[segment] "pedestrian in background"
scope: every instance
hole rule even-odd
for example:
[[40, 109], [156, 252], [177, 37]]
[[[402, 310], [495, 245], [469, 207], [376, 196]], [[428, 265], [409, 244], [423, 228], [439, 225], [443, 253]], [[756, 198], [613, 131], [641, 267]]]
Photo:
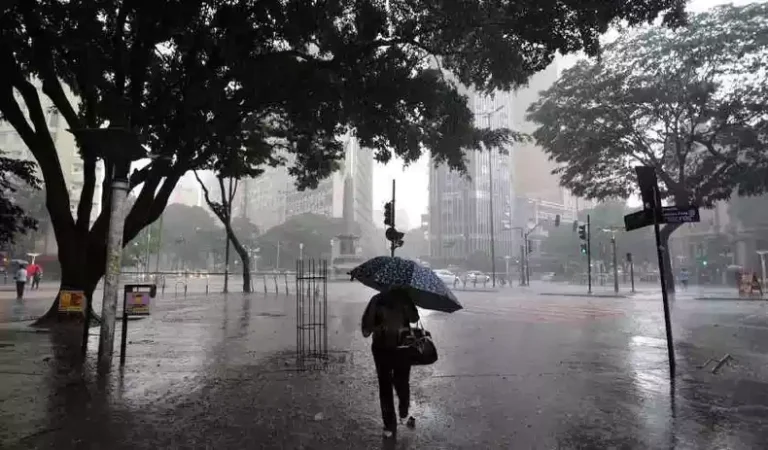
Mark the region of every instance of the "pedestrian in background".
[[23, 298], [26, 282], [27, 284], [28, 275], [26, 265], [20, 265], [18, 269], [15, 274], [16, 287], [17, 295], [17, 299], [21, 300]]
[[410, 330], [410, 324], [419, 321], [418, 311], [405, 290], [396, 289], [377, 294], [372, 297], [363, 315], [362, 322], [362, 330], [364, 337], [373, 336], [371, 346], [378, 379], [380, 403], [384, 429], [384, 437], [389, 438], [395, 435], [397, 428], [397, 420], [394, 403], [393, 387], [398, 397], [398, 410], [400, 421], [411, 429], [415, 426], [415, 418], [409, 414], [410, 400], [410, 376], [411, 364], [405, 353], [398, 348], [403, 342], [405, 333]]

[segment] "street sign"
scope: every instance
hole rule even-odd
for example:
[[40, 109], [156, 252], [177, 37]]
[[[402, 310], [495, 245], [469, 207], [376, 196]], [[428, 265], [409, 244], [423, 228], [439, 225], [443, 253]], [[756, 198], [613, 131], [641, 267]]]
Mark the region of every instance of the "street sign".
[[638, 211], [624, 216], [625, 227], [626, 231], [630, 231], [648, 226], [653, 224], [653, 218], [650, 210], [643, 209], [643, 210]]
[[86, 302], [86, 298], [83, 291], [79, 291], [61, 290], [59, 296], [59, 312], [72, 313], [83, 313]]
[[150, 297], [149, 292], [130, 292], [125, 294], [126, 298], [124, 303], [126, 308], [125, 313], [129, 316], [146, 316], [150, 314]]
[[668, 224], [689, 223], [695, 223], [700, 222], [699, 208], [696, 206], [668, 206], [662, 208], [662, 223]]

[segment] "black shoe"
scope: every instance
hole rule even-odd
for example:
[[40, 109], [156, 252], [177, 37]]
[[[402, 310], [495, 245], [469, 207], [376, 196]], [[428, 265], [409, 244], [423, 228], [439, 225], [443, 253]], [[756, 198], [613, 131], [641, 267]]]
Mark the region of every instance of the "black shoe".
[[412, 415], [407, 417], [401, 417], [400, 420], [401, 424], [403, 424], [407, 427], [413, 429], [411, 428], [415, 428], [415, 419]]

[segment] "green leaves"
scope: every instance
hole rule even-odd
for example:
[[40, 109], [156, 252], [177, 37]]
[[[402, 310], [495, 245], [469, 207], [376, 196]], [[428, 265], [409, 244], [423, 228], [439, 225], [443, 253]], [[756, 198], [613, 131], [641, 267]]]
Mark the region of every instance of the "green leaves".
[[[0, 150], [0, 245], [11, 242], [15, 236], [37, 229], [37, 220], [32, 217], [40, 205], [29, 205], [25, 200], [35, 191], [40, 190], [40, 182], [35, 174], [36, 166], [33, 162], [11, 159], [4, 156]], [[42, 200], [39, 196], [36, 200]]]
[[729, 197], [735, 189], [743, 193], [759, 193], [767, 188], [768, 159], [765, 151], [768, 137], [768, 74], [755, 65], [768, 51], [768, 38], [763, 31], [768, 27], [768, 5], [754, 4], [742, 7], [723, 6], [693, 17], [687, 27], [673, 30], [659, 27], [649, 27], [636, 32], [626, 33], [605, 49], [601, 61], [582, 61], [570, 70], [529, 109], [529, 118], [540, 125], [533, 136], [560, 165], [561, 183], [578, 195], [599, 199], [628, 197], [636, 188], [632, 167], [637, 165], [655, 166], [665, 195], [678, 204], [695, 203], [706, 207]]

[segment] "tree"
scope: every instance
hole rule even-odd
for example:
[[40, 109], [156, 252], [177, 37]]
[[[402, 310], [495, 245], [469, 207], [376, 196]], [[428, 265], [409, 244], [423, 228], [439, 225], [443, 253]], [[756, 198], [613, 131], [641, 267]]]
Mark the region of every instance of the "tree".
[[[599, 35], [616, 19], [635, 24], [655, 19], [662, 11], [668, 24], [681, 21], [683, 0], [607, 1], [575, 6], [559, 2], [546, 7], [510, 2], [439, 2], [330, 0], [322, 2], [235, 0], [158, 0], [152, 3], [117, 0], [78, 2], [55, 0], [12, 1], [3, 5], [0, 17], [0, 111], [24, 141], [39, 164], [46, 189], [46, 202], [59, 249], [63, 286], [81, 289], [90, 297], [105, 268], [111, 178], [127, 174], [130, 162], [109, 152], [106, 144], [78, 142], [84, 169], [84, 185], [79, 199], [70, 199], [37, 84], [71, 131], [107, 127], [130, 131], [143, 141], [152, 162], [130, 175], [130, 188], [138, 191], [136, 203], [126, 216], [123, 242], [130, 242], [142, 228], [158, 219], [180, 177], [187, 171], [207, 168], [216, 155], [224, 155], [250, 139], [248, 147], [278, 166], [288, 161], [277, 149], [293, 156], [289, 170], [300, 188], [311, 187], [330, 173], [343, 154], [336, 136], [354, 127], [361, 145], [375, 150], [377, 160], [387, 162], [394, 152], [409, 163], [428, 148], [434, 160], [463, 171], [465, 150], [500, 147], [516, 136], [508, 130], [481, 130], [474, 127], [472, 113], [454, 80], [484, 91], [516, 87], [550, 63], [556, 52], [566, 53], [581, 50], [596, 54]], [[98, 160], [106, 162], [101, 215], [90, 225]], [[43, 321], [56, 315], [56, 300]], [[75, 218], [69, 210], [72, 201], [78, 204]], [[72, 104], [67, 89], [77, 97], [77, 105]]]
[[33, 211], [24, 208], [24, 193], [29, 194], [33, 191], [39, 189], [40, 182], [35, 174], [35, 163], [28, 161], [15, 160], [5, 157], [0, 150], [0, 246], [10, 243], [14, 238], [31, 230], [37, 230], [38, 222], [30, 215]]
[[[331, 240], [344, 233], [346, 230], [343, 218], [333, 218], [317, 214], [307, 213], [292, 217], [282, 224], [271, 228], [258, 238], [260, 260], [264, 266], [278, 268], [293, 269], [295, 260], [302, 256], [306, 259], [329, 258], [331, 249]], [[356, 224], [352, 232], [360, 236], [360, 227]], [[277, 256], [279, 252], [279, 262]]]
[[[623, 36], [606, 48], [600, 61], [582, 61], [563, 75], [529, 110], [529, 119], [540, 125], [533, 136], [560, 167], [555, 171], [561, 178], [561, 184], [580, 196], [597, 199], [626, 198], [637, 190], [633, 165], [653, 166], [659, 179], [663, 198], [674, 204], [710, 207], [717, 201], [729, 198], [734, 190], [744, 193], [758, 193], [766, 189], [766, 141], [768, 137], [768, 85], [765, 72], [759, 68], [768, 43], [768, 36], [763, 32], [768, 24], [768, 4], [753, 4], [743, 7], [723, 6], [693, 17], [689, 26], [674, 31], [656, 26]], [[661, 234], [666, 270], [671, 268], [667, 244], [670, 236], [679, 225], [669, 224], [662, 228]], [[673, 290], [673, 277], [669, 276], [669, 287]]]
[[[36, 228], [27, 228], [15, 234], [11, 240], [12, 246], [18, 250], [13, 252], [20, 254], [37, 251], [40, 238], [42, 234], [43, 240], [47, 240], [49, 230], [50, 222], [45, 205], [45, 191], [41, 188], [38, 180], [38, 185], [30, 185], [23, 183], [16, 183], [15, 187], [16, 191], [13, 196], [15, 204], [36, 224]], [[43, 248], [48, 247], [44, 243]]]
[[164, 254], [172, 256], [176, 263], [174, 268], [206, 268], [207, 255], [217, 255], [224, 248], [223, 230], [216, 226], [215, 220], [205, 208], [180, 204], [170, 204], [162, 214], [162, 238], [161, 249]]
[[[617, 261], [620, 265], [626, 258], [626, 253], [632, 253], [635, 263], [656, 262], [656, 255], [652, 246], [648, 246], [648, 241], [653, 238], [648, 229], [629, 232], [624, 231], [623, 216], [631, 212], [624, 201], [613, 200], [598, 204], [594, 209], [579, 211], [579, 223], [584, 225], [589, 214], [591, 234], [590, 238], [592, 262], [600, 262], [606, 267], [611, 267], [613, 254], [611, 239], [615, 235], [617, 246]], [[540, 247], [542, 254], [558, 257], [565, 266], [577, 266], [580, 273], [586, 272], [586, 256], [581, 253], [581, 240], [571, 224], [563, 223], [560, 227], [549, 230], [547, 238], [543, 240]]]

